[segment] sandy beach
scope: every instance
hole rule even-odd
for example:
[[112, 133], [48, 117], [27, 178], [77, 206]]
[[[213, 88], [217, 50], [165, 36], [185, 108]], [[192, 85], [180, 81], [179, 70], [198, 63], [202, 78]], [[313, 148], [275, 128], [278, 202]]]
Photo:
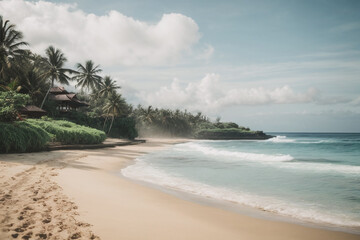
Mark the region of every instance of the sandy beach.
[[162, 191], [139, 184], [120, 176], [120, 169], [132, 163], [133, 159], [143, 154], [164, 148], [170, 144], [186, 141], [182, 139], [150, 139], [147, 143], [143, 144], [91, 150], [67, 150], [37, 153], [0, 155], [0, 239], [157, 239], [295, 239], [360, 239], [359, 235], [308, 227], [296, 224], [255, 218], [230, 211], [181, 199]]

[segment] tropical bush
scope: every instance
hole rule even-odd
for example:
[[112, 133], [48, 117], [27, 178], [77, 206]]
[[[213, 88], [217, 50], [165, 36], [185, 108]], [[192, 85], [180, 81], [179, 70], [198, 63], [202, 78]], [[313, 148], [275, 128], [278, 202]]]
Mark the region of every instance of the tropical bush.
[[32, 124], [26, 121], [16, 121], [18, 122], [6, 123], [0, 122], [0, 129], [1, 127], [0, 136], [0, 153], [17, 152], [29, 152], [38, 151], [42, 150], [46, 148], [46, 144], [51, 140], [52, 135], [40, 127]]
[[253, 131], [242, 128], [214, 128], [210, 129], [204, 129], [197, 131], [194, 135], [195, 138], [202, 139], [214, 139], [212, 140], [221, 139], [267, 139], [272, 137], [270, 136], [265, 134], [261, 131]]
[[50, 134], [54, 135], [54, 141], [63, 143], [64, 144], [95, 144], [103, 142], [106, 138], [106, 134], [102, 131], [92, 128], [84, 126], [78, 125], [69, 121], [61, 120], [44, 119], [40, 120], [30, 119], [26, 121], [34, 126], [40, 127]]
[[8, 123], [0, 122], [0, 153], [19, 152], [30, 152], [44, 150], [49, 142], [53, 141], [62, 143], [63, 144], [97, 144], [103, 142], [106, 138], [105, 133], [96, 129], [78, 125], [68, 121], [59, 121], [45, 118], [41, 120], [37, 119], [29, 119], [25, 121], [19, 121]]
[[138, 133], [136, 129], [136, 123], [133, 117], [125, 117], [123, 118], [117, 118], [115, 119], [113, 124], [112, 131], [108, 134], [110, 137], [119, 138], [125, 137], [131, 140], [135, 139], [138, 135]]
[[29, 100], [30, 99], [28, 95], [24, 94], [20, 94], [12, 91], [9, 91], [5, 92], [0, 92], [0, 122], [8, 122], [15, 121], [17, 118], [18, 114], [18, 110], [22, 107], [24, 107]]
[[[127, 138], [132, 140], [138, 136], [138, 133], [135, 127], [136, 123], [133, 117], [119, 117], [114, 119], [113, 126], [111, 131], [108, 135], [115, 138]], [[104, 121], [105, 121], [104, 117], [90, 116], [84, 113], [78, 112], [70, 112], [66, 115], [59, 119], [67, 120], [77, 124], [86, 126], [100, 130], [104, 129], [108, 129], [112, 121], [107, 121], [104, 127]]]

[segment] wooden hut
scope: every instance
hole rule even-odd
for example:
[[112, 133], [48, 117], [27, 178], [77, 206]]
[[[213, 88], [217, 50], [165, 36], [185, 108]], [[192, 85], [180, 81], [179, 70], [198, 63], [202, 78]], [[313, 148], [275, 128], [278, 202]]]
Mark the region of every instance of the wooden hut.
[[44, 110], [40, 108], [33, 105], [27, 105], [19, 110], [20, 114], [23, 115], [24, 115], [29, 118], [39, 118], [47, 114], [48, 113]]
[[54, 87], [50, 89], [50, 92], [49, 99], [54, 101], [57, 103], [57, 107], [60, 112], [67, 112], [76, 110], [81, 107], [86, 107], [90, 105], [80, 100], [79, 100], [76, 95], [77, 94], [67, 92], [63, 87]]

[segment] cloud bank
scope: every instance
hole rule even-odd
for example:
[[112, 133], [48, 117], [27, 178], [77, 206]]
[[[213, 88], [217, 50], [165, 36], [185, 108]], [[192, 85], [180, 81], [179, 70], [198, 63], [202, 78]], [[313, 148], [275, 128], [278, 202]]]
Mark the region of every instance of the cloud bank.
[[[105, 15], [101, 16], [86, 13], [80, 10], [73, 4], [59, 4], [43, 1], [33, 2], [21, 0], [2, 0], [0, 4], [0, 12], [23, 32], [26, 40], [31, 44], [31, 49], [38, 53], [43, 54], [45, 48], [52, 44], [64, 51], [69, 60], [73, 62], [82, 62], [90, 58], [99, 63], [109, 66], [124, 65], [128, 66], [141, 65], [157, 65], [175, 63], [184, 56], [194, 54], [193, 48], [198, 42], [200, 38], [199, 28], [195, 21], [189, 17], [176, 13], [164, 14], [157, 23], [149, 23], [137, 20], [115, 11], [111, 11]], [[213, 49], [210, 45], [200, 55], [207, 58], [211, 56]]]
[[185, 108], [191, 111], [217, 112], [223, 108], [231, 106], [248, 105], [285, 104], [299, 104], [304, 103], [327, 104], [334, 104], [347, 102], [351, 100], [339, 99], [335, 97], [323, 97], [318, 90], [311, 88], [304, 92], [297, 92], [287, 85], [270, 89], [261, 87], [253, 88], [235, 88], [229, 89], [221, 83], [219, 75], [213, 73], [207, 75], [198, 82], [190, 83], [182, 87], [178, 79], [174, 79], [170, 86], [161, 87], [157, 92], [141, 92], [137, 94], [137, 97], [146, 104], [158, 107], [179, 108]]

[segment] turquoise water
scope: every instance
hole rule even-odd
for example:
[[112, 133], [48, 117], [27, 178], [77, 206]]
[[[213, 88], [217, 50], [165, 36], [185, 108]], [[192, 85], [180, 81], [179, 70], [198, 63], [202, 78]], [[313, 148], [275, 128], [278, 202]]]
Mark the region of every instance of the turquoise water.
[[263, 141], [195, 141], [175, 145], [165, 150], [149, 154], [138, 158], [134, 164], [122, 170], [122, 174], [127, 177], [194, 194], [222, 201], [246, 205], [281, 215], [288, 216], [302, 220], [333, 225], [360, 228], [360, 134], [271, 133], [278, 137]]

